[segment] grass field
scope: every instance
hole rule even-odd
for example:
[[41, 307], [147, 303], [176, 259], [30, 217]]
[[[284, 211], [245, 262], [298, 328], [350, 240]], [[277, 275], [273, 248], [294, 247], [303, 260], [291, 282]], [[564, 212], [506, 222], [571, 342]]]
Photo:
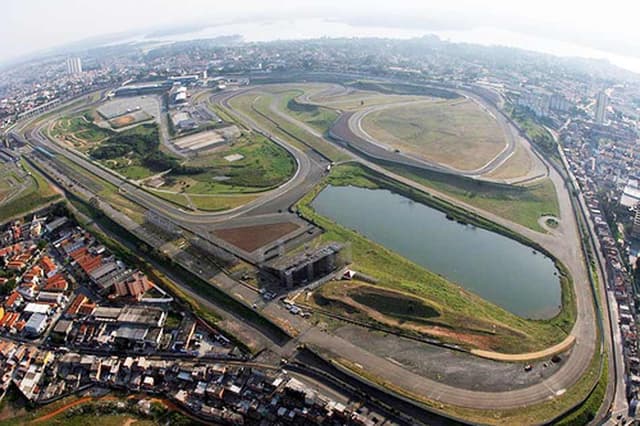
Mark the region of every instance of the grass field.
[[[96, 415], [92, 413], [84, 414], [68, 415], [62, 414], [49, 420], [37, 423], [39, 426], [86, 426], [95, 423]], [[151, 420], [145, 420], [137, 419], [134, 415], [126, 414], [114, 414], [110, 415], [100, 415], [100, 426], [155, 426], [157, 423]]]
[[174, 159], [170, 155], [159, 153], [159, 135], [157, 126], [153, 124], [143, 124], [114, 135], [91, 149], [89, 153], [96, 160], [127, 178], [135, 180], [143, 179], [169, 169]]
[[190, 195], [191, 202], [197, 209], [207, 211], [220, 211], [232, 209], [243, 205], [257, 198], [259, 195], [231, 195], [227, 196], [221, 195], [216, 196], [194, 195]]
[[338, 113], [332, 109], [310, 104], [301, 103], [296, 100], [297, 97], [306, 93], [302, 90], [295, 90], [281, 95], [278, 107], [281, 111], [284, 111], [294, 117], [298, 120], [307, 124], [322, 133], [326, 133], [338, 117]]
[[415, 103], [375, 110], [365, 116], [362, 122], [363, 129], [375, 139], [390, 147], [423, 159], [443, 164], [462, 170], [474, 170], [481, 167], [491, 160], [505, 148], [506, 139], [497, 122], [473, 101], [464, 99], [444, 100], [426, 98], [425, 102]]
[[58, 138], [64, 138], [80, 150], [85, 151], [89, 149], [94, 145], [104, 140], [113, 135], [112, 132], [101, 128], [92, 123], [87, 117], [91, 117], [90, 111], [86, 111], [72, 117], [63, 117], [55, 122], [51, 130], [51, 135]]
[[535, 160], [532, 154], [529, 153], [522, 143], [518, 143], [512, 156], [505, 162], [489, 173], [482, 176], [494, 180], [507, 180], [527, 176], [535, 166]]
[[553, 137], [544, 126], [535, 121], [533, 113], [519, 107], [511, 108], [510, 112], [511, 116], [518, 125], [524, 132], [529, 140], [530, 140], [542, 151], [551, 157], [558, 157], [557, 149], [557, 145]]
[[309, 99], [312, 103], [333, 109], [345, 111], [355, 111], [367, 107], [378, 105], [384, 105], [402, 102], [406, 102], [419, 100], [423, 100], [425, 97], [401, 95], [385, 94], [373, 91], [359, 90], [351, 90], [349, 91], [325, 96], [321, 94], [316, 96], [310, 96]]
[[[164, 176], [166, 183], [161, 189], [167, 192], [151, 191], [163, 198], [189, 209], [194, 208], [209, 211], [219, 211], [235, 208], [256, 198], [253, 194], [274, 188], [286, 181], [295, 171], [295, 163], [292, 157], [281, 147], [259, 135], [251, 134], [242, 136], [233, 142], [210, 154], [179, 161], [170, 154], [161, 152], [157, 125], [147, 124], [128, 129], [93, 146], [90, 153], [97, 161], [126, 177], [135, 180], [141, 180], [169, 170], [171, 172]], [[100, 195], [139, 221], [142, 216], [138, 209], [116, 193], [117, 189], [106, 186]], [[244, 158], [230, 163], [224, 157], [232, 154], [239, 154]], [[64, 164], [75, 171], [75, 164]], [[78, 170], [79, 176], [85, 175], [83, 171]]]
[[19, 165], [5, 163], [0, 171], [0, 205], [6, 200], [11, 197], [17, 196], [21, 192], [27, 188], [22, 187], [25, 185], [25, 180], [24, 171], [20, 169]]
[[[99, 142], [84, 147], [95, 160], [127, 178], [134, 180], [142, 180], [166, 171], [171, 171], [165, 177], [167, 184], [162, 188], [177, 193], [162, 195], [181, 205], [189, 204], [180, 193], [209, 195], [214, 194], [236, 194], [260, 192], [276, 187], [291, 177], [295, 171], [295, 161], [284, 149], [260, 135], [255, 134], [243, 135], [228, 145], [216, 150], [211, 154], [194, 157], [185, 161], [177, 159], [170, 153], [161, 150], [158, 129], [155, 124], [142, 124], [116, 134], [109, 132], [105, 133], [108, 137]], [[54, 136], [75, 138], [75, 132], [84, 131], [88, 129], [104, 131], [93, 124], [85, 117], [86, 111], [84, 115], [59, 121], [52, 132]], [[205, 210], [221, 210], [234, 207], [246, 201], [248, 197], [229, 199], [199, 197], [193, 204]], [[230, 162], [223, 158], [232, 154], [238, 154], [242, 156], [241, 160]]]
[[[188, 194], [214, 195], [225, 194], [247, 194], [265, 191], [280, 185], [289, 179], [295, 172], [295, 161], [285, 150], [271, 141], [260, 135], [251, 133], [240, 137], [230, 145], [218, 150], [211, 154], [195, 157], [186, 161], [182, 165], [199, 171], [198, 173], [178, 175], [172, 173], [167, 176], [165, 185], [161, 189], [177, 192], [184, 192]], [[224, 158], [235, 153], [243, 157], [239, 160], [231, 162]]]
[[146, 419], [142, 418], [135, 404], [136, 400], [115, 396], [108, 396], [98, 399], [87, 397], [68, 396], [57, 401], [43, 406], [31, 405], [20, 395], [14, 396], [19, 391], [15, 388], [8, 396], [10, 400], [3, 404], [3, 414], [16, 413], [13, 417], [0, 421], [0, 425], [29, 425], [36, 424], [45, 426], [66, 425], [77, 426], [93, 424], [98, 416], [100, 425], [113, 426], [150, 426], [158, 424], [154, 419], [160, 417], [168, 412], [167, 408], [159, 402], [152, 402], [153, 405], [157, 404]]
[[31, 175], [25, 178], [30, 180], [31, 182], [26, 189], [8, 203], [0, 205], [0, 222], [3, 222], [12, 217], [24, 214], [30, 211], [46, 204], [61, 199], [61, 197], [45, 179], [45, 178], [25, 161], [21, 160], [20, 164]]
[[539, 232], [547, 232], [540, 225], [538, 221], [541, 216], [548, 215], [559, 217], [559, 207], [556, 192], [552, 182], [548, 178], [532, 184], [521, 186], [500, 186], [489, 183], [424, 171], [409, 170], [401, 167], [389, 167], [392, 171], [425, 185], [468, 204], [495, 214]]
[[[527, 320], [512, 314], [449, 282], [443, 278], [417, 265], [381, 246], [368, 240], [359, 234], [341, 226], [315, 213], [310, 206], [311, 202], [322, 186], [310, 193], [298, 204], [299, 212], [327, 231], [316, 240], [317, 244], [333, 241], [350, 242], [353, 256], [353, 268], [377, 279], [380, 287], [409, 295], [420, 300], [425, 305], [439, 314], [429, 320], [438, 327], [429, 333], [443, 340], [457, 343], [469, 347], [484, 347], [503, 352], [524, 352], [542, 349], [559, 342], [566, 337], [575, 319], [575, 307], [570, 279], [562, 275], [563, 291], [563, 308], [561, 313], [551, 320], [541, 321]], [[403, 191], [417, 201], [428, 203], [430, 199], [428, 195], [409, 190], [401, 185], [389, 181], [359, 166], [346, 165], [335, 167], [324, 183], [335, 185], [355, 185], [367, 187], [386, 187], [392, 190]], [[325, 286], [319, 290], [322, 297]]]
[[153, 190], [148, 190], [152, 193], [157, 196], [173, 203], [186, 209], [192, 210], [192, 207], [199, 210], [208, 211], [220, 211], [227, 210], [241, 206], [257, 198], [259, 195], [222, 195], [218, 194], [206, 195], [195, 194], [171, 193]]
[[[423, 158], [449, 165], [462, 170], [472, 170], [484, 165], [504, 149], [506, 141], [502, 131], [495, 120], [475, 102], [459, 97], [438, 98], [440, 91], [420, 93], [423, 88], [400, 88], [403, 94], [394, 94], [392, 88], [379, 84], [367, 85], [382, 91], [355, 89], [348, 85], [343, 90], [332, 84], [304, 84], [260, 86], [261, 96], [255, 96], [253, 103], [249, 92], [240, 102], [243, 108], [265, 115], [269, 122], [255, 120], [275, 132], [283, 131], [295, 139], [292, 143], [302, 141], [315, 148], [323, 146], [322, 141], [315, 141], [313, 136], [279, 118], [269, 114], [268, 108], [275, 100], [279, 110], [325, 134], [341, 111], [357, 111], [370, 106], [381, 106], [382, 110], [371, 113], [363, 121], [363, 127], [374, 137], [393, 148]], [[486, 177], [498, 180], [509, 180], [528, 175], [536, 164], [533, 157], [520, 143], [511, 157]], [[319, 150], [335, 161], [348, 159], [331, 152], [323, 152], [321, 147]], [[417, 101], [420, 103], [394, 107], [393, 104]]]
[[[320, 137], [314, 135], [302, 128], [273, 113], [271, 107], [279, 108], [278, 106], [279, 102], [278, 95], [262, 91], [254, 91], [232, 98], [229, 102], [231, 106], [249, 117], [265, 129], [287, 141], [292, 145], [305, 152], [311, 150], [315, 150], [322, 155], [333, 161], [339, 161], [347, 158], [344, 154], [329, 142]], [[287, 114], [286, 109], [283, 113]]]

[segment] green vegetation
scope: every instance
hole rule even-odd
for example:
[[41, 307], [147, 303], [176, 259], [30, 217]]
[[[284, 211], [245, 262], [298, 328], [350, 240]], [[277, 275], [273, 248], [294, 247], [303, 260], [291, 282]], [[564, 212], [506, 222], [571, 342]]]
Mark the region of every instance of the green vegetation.
[[74, 395], [63, 398], [55, 402], [40, 407], [27, 400], [16, 386], [12, 383], [9, 387], [6, 395], [0, 404], [0, 414], [3, 420], [0, 421], [0, 426], [31, 425], [34, 419], [48, 414], [68, 404], [73, 403], [80, 398]]
[[606, 391], [608, 379], [608, 366], [606, 354], [603, 360], [603, 367], [597, 384], [583, 404], [581, 404], [578, 408], [555, 422], [556, 426], [565, 426], [589, 424], [596, 416], [604, 399]]
[[75, 146], [82, 149], [85, 145], [99, 142], [113, 135], [112, 131], [102, 128], [94, 124], [94, 117], [91, 111], [87, 110], [74, 117], [64, 117], [56, 121], [52, 129], [51, 134], [56, 137], [63, 137], [74, 143]]
[[187, 197], [182, 194], [176, 193], [168, 192], [153, 190], [147, 190], [156, 196], [172, 203], [179, 206], [184, 207], [188, 209], [192, 209], [188, 201]]
[[[70, 412], [62, 414], [46, 421], [37, 423], [42, 426], [84, 426], [95, 423], [96, 413], [88, 412], [89, 413], [78, 412], [78, 410], [74, 410]], [[156, 425], [156, 423], [150, 420], [141, 420], [131, 414], [100, 414], [100, 426], [122, 426], [126, 425], [133, 426], [149, 426]]]
[[[313, 150], [332, 161], [339, 161], [349, 158], [329, 142], [315, 135], [286, 119], [273, 112], [271, 107], [278, 108], [278, 100], [275, 94], [263, 92], [251, 92], [232, 98], [230, 101], [231, 106], [235, 109], [254, 120], [263, 128], [276, 135], [285, 139], [295, 146], [304, 151]], [[288, 113], [283, 112], [284, 116]]]
[[201, 172], [202, 170], [181, 165], [176, 158], [159, 150], [159, 139], [158, 128], [156, 124], [146, 123], [126, 130], [111, 137], [90, 151], [90, 155], [112, 169], [129, 178], [137, 180], [171, 169], [172, 173], [188, 175]]
[[548, 227], [553, 228], [557, 228], [559, 225], [559, 223], [557, 219], [553, 218], [547, 218], [545, 221], [545, 223]]
[[[173, 197], [173, 201], [185, 206], [187, 199], [176, 193], [207, 194], [258, 192], [273, 188], [283, 183], [295, 172], [295, 163], [292, 157], [282, 148], [260, 135], [243, 135], [226, 148], [209, 155], [199, 156], [183, 161], [161, 150], [157, 125], [149, 123], [137, 126], [112, 136], [90, 150], [90, 155], [103, 164], [130, 179], [139, 180], [164, 172], [170, 171], [165, 177], [167, 184], [164, 189], [172, 189], [176, 194], [164, 194], [163, 198]], [[234, 154], [242, 156], [241, 160], [230, 162], [223, 157]], [[218, 203], [215, 209], [224, 209], [224, 203]]]
[[339, 114], [335, 110], [311, 104], [299, 103], [296, 98], [305, 93], [302, 91], [295, 91], [289, 92], [281, 97], [281, 101], [279, 105], [279, 109], [286, 112], [296, 118], [296, 119], [309, 125], [321, 133], [326, 133], [337, 119]]
[[558, 157], [557, 144], [553, 137], [545, 127], [535, 121], [534, 116], [530, 110], [519, 107], [515, 107], [510, 112], [511, 116], [526, 135], [542, 152], [552, 157]]
[[246, 195], [214, 196], [202, 195], [204, 196], [196, 195], [190, 195], [190, 198], [194, 207], [200, 210], [209, 211], [218, 211], [229, 210], [243, 205], [257, 198], [257, 195]]
[[386, 94], [415, 95], [429, 96], [447, 99], [455, 99], [460, 97], [457, 93], [442, 89], [408, 83], [392, 83], [369, 80], [358, 80], [345, 85], [361, 90], [373, 91]]
[[258, 197], [258, 195], [249, 194], [245, 195], [219, 195], [214, 194], [208, 195], [175, 193], [152, 190], [148, 190], [153, 194], [186, 209], [196, 209], [206, 211], [223, 211], [238, 207], [247, 203]]
[[170, 311], [167, 316], [167, 318], [165, 324], [165, 328], [173, 330], [173, 329], [177, 329], [180, 325], [182, 320], [182, 316], [178, 313], [173, 311]]
[[341, 165], [334, 168], [325, 182], [302, 199], [298, 205], [298, 211], [305, 217], [326, 231], [319, 239], [318, 243], [330, 241], [350, 242], [355, 269], [378, 280], [380, 286], [407, 294], [423, 300], [424, 304], [438, 311], [440, 316], [431, 320], [447, 329], [451, 329], [457, 332], [442, 339], [470, 346], [475, 346], [508, 353], [532, 351], [548, 347], [564, 339], [570, 331], [576, 316], [574, 296], [570, 278], [564, 267], [556, 261], [561, 277], [563, 308], [557, 316], [550, 320], [538, 321], [523, 319], [466, 291], [458, 286], [350, 230], [318, 215], [309, 204], [326, 184], [338, 185], [353, 184], [370, 188], [383, 187], [446, 212], [456, 219], [502, 233], [541, 250], [538, 246], [520, 236], [485, 219], [424, 193], [414, 190], [358, 165]]
[[532, 184], [519, 186], [497, 184], [470, 179], [463, 177], [416, 169], [410, 169], [395, 165], [386, 167], [394, 172], [463, 202], [527, 227], [537, 232], [546, 232], [540, 225], [539, 220], [541, 216], [549, 215], [559, 217], [560, 215], [556, 191], [552, 182], [548, 179]]
[[[189, 178], [195, 182], [181, 189], [188, 193], [207, 194], [257, 192], [274, 188], [286, 181], [295, 173], [295, 159], [283, 148], [261, 135], [252, 133], [240, 137], [226, 149], [208, 155], [196, 157], [187, 161], [184, 166], [201, 172], [189, 174]], [[226, 159], [229, 155], [240, 155], [241, 159], [231, 162]], [[218, 180], [221, 176], [225, 180]]]
[[367, 287], [350, 292], [352, 298], [357, 302], [367, 306], [385, 315], [397, 318], [401, 321], [409, 321], [421, 323], [426, 319], [439, 316], [438, 312], [431, 307], [425, 304], [423, 300], [394, 292], [385, 291], [381, 289], [369, 288]]
[[100, 399], [87, 398], [72, 400], [65, 410], [58, 412], [47, 409], [49, 405], [34, 411], [34, 415], [21, 416], [13, 420], [15, 424], [33, 424], [32, 421], [45, 426], [65, 425], [78, 426], [95, 423], [96, 416], [100, 419], [99, 424], [109, 426], [120, 426], [124, 425], [147, 426], [155, 425], [169, 414], [169, 410], [162, 404], [158, 402], [152, 402], [148, 413], [141, 412], [137, 405], [138, 399], [133, 398], [115, 397], [108, 396]]
[[46, 180], [43, 176], [28, 164], [25, 160], [21, 160], [20, 165], [31, 175], [27, 178], [33, 182], [16, 198], [7, 203], [0, 206], [0, 222], [4, 222], [8, 219], [16, 216], [23, 215], [33, 210], [59, 200], [61, 197]]

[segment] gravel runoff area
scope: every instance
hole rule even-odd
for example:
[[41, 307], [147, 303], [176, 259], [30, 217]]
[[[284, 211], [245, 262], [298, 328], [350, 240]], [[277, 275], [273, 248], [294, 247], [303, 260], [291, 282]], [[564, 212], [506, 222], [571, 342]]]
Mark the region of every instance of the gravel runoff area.
[[[547, 359], [531, 363], [531, 371], [525, 371], [525, 364], [501, 362], [484, 359], [468, 354], [427, 344], [413, 340], [364, 328], [356, 325], [345, 325], [334, 331], [335, 334], [359, 347], [386, 359], [424, 377], [453, 386], [471, 390], [507, 391], [527, 387], [551, 376], [558, 370], [564, 361], [556, 364]], [[563, 354], [562, 359], [566, 358], [569, 354]]]

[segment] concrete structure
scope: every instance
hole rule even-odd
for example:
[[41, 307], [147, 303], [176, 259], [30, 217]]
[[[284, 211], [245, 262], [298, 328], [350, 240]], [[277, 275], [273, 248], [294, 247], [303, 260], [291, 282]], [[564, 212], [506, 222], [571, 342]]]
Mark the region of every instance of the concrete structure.
[[77, 75], [82, 73], [82, 66], [81, 59], [78, 57], [69, 57], [66, 62], [67, 70], [67, 74], [72, 75]]
[[27, 322], [24, 329], [27, 334], [34, 335], [40, 335], [46, 328], [47, 324], [48, 316], [43, 314], [38, 313], [34, 313]]
[[162, 327], [166, 319], [166, 312], [161, 309], [152, 307], [126, 305], [121, 311], [117, 318], [117, 322], [125, 324], [144, 325], [152, 327]]
[[119, 88], [114, 90], [114, 96], [133, 96], [144, 95], [154, 93], [161, 93], [166, 91], [170, 89], [173, 83], [170, 81], [162, 81], [160, 82], [148, 83], [136, 85], [131, 85], [123, 86]]
[[50, 313], [51, 312], [51, 308], [48, 304], [40, 303], [29, 303], [25, 306], [24, 311], [26, 313], [36, 313], [46, 315]]
[[193, 335], [195, 331], [196, 325], [195, 321], [187, 318], [183, 320], [180, 328], [174, 340], [173, 345], [174, 350], [186, 349], [189, 345], [192, 339]]
[[636, 209], [632, 226], [631, 236], [635, 238], [640, 238], [640, 208], [636, 206]]
[[197, 123], [190, 116], [187, 112], [181, 112], [177, 112], [171, 115], [171, 119], [173, 127], [176, 131], [180, 131], [193, 129], [198, 127]]
[[196, 74], [192, 75], [174, 76], [169, 77], [169, 80], [173, 83], [188, 84], [197, 82], [199, 78], [200, 77]]
[[572, 106], [572, 105], [565, 97], [560, 94], [554, 93], [549, 100], [549, 106], [551, 110], [563, 112], [569, 112]]
[[607, 119], [607, 110], [609, 99], [607, 95], [602, 91], [598, 93], [597, 98], [596, 106], [595, 119], [596, 123], [601, 125], [606, 123]]
[[335, 271], [350, 262], [348, 250], [344, 245], [337, 243], [330, 243], [319, 248], [311, 252], [307, 252], [291, 257], [287, 257], [279, 258], [265, 266], [265, 270], [273, 274], [279, 278], [283, 286], [290, 288], [296, 285], [309, 283], [315, 280], [323, 277]]
[[632, 178], [627, 181], [623, 191], [622, 195], [620, 199], [620, 204], [625, 207], [630, 208], [635, 208], [640, 201], [640, 189], [639, 184], [637, 179]]

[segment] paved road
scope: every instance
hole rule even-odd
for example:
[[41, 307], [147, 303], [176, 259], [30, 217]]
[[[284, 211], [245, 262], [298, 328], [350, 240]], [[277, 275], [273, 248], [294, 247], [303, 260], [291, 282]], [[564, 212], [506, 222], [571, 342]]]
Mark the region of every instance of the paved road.
[[[474, 170], [461, 170], [445, 164], [435, 162], [409, 154], [392, 150], [389, 146], [375, 139], [366, 132], [362, 125], [362, 120], [369, 114], [386, 109], [419, 103], [424, 101], [413, 101], [373, 106], [351, 113], [346, 113], [341, 119], [346, 121], [346, 125], [351, 135], [341, 133], [339, 137], [346, 139], [353, 146], [373, 157], [419, 168], [480, 179], [484, 180], [505, 181], [504, 179], [492, 179], [485, 176], [495, 171], [514, 155], [518, 143], [522, 144], [524, 149], [530, 150], [527, 144], [522, 141], [517, 130], [510, 125], [503, 115], [492, 106], [487, 104], [469, 92], [461, 92], [461, 95], [477, 103], [495, 118], [506, 140], [505, 147], [484, 165]], [[524, 181], [530, 181], [546, 177], [546, 170], [534, 154], [530, 153], [533, 163], [531, 170], [525, 176], [506, 180], [510, 183], [516, 183]]]
[[[295, 159], [298, 167], [294, 176], [288, 181], [276, 189], [263, 193], [261, 197], [235, 209], [222, 212], [193, 212], [187, 211], [155, 196], [135, 185], [122, 176], [107, 168], [91, 161], [83, 154], [71, 148], [63, 147], [50, 141], [45, 135], [46, 122], [28, 131], [26, 135], [28, 140], [56, 154], [61, 154], [95, 175], [119, 188], [123, 195], [149, 209], [160, 212], [178, 222], [188, 226], [192, 224], [208, 224], [227, 221], [238, 216], [250, 214], [255, 215], [273, 211], [273, 207], [278, 206], [276, 210], [285, 210], [318, 182], [327, 164], [320, 158], [306, 155], [298, 149], [286, 143], [277, 137], [261, 130], [259, 126], [241, 113], [235, 112], [243, 121], [287, 150]], [[219, 103], [226, 104], [227, 99], [244, 92], [241, 90], [236, 92], [225, 92], [220, 95], [214, 96], [214, 100]], [[73, 109], [78, 110], [84, 109], [88, 106], [84, 104]]]
[[[490, 173], [496, 169], [512, 156], [515, 151], [516, 145], [516, 139], [508, 127], [504, 126], [504, 121], [495, 119], [500, 124], [506, 140], [504, 147], [492, 158], [486, 163], [480, 167], [472, 170], [457, 169], [451, 166], [436, 162], [415, 155], [399, 152], [395, 153], [410, 158], [422, 163], [430, 169], [442, 169], [440, 170], [471, 177], [478, 177]], [[348, 125], [350, 129], [355, 135], [371, 144], [375, 145], [388, 151], [393, 151], [389, 145], [379, 141], [370, 135], [363, 127], [362, 120], [370, 114], [394, 108], [396, 108], [432, 102], [428, 100], [418, 100], [416, 101], [407, 101], [389, 104], [371, 106], [357, 111], [349, 117]]]
[[[376, 164], [354, 156], [350, 151], [343, 149], [345, 153], [349, 153], [355, 160], [380, 173], [409, 186], [438, 196], [509, 228], [538, 243], [565, 264], [573, 277], [578, 314], [571, 336], [577, 341], [574, 349], [562, 368], [552, 377], [536, 385], [521, 390], [505, 392], [482, 392], [463, 390], [445, 385], [408, 372], [394, 364], [364, 351], [345, 344], [333, 337], [331, 345], [324, 334], [320, 342], [318, 333], [305, 334], [301, 339], [310, 338], [309, 343], [324, 343], [339, 355], [363, 365], [384, 379], [401, 386], [412, 385], [407, 387], [422, 395], [436, 396], [441, 401], [457, 405], [490, 408], [513, 408], [517, 406], [533, 404], [562, 393], [579, 379], [588, 367], [596, 347], [595, 315], [591, 290], [580, 243], [580, 237], [569, 194], [565, 186], [563, 178], [551, 167], [548, 175], [556, 187], [560, 204], [560, 222], [558, 227], [553, 233], [543, 234], [467, 204], [384, 169]], [[320, 133], [309, 126], [279, 111], [272, 105], [272, 112], [289, 121], [298, 125], [315, 136], [322, 137]]]
[[[403, 369], [397, 365], [354, 346], [342, 339], [322, 332], [313, 327], [307, 328], [298, 339], [303, 342], [317, 344], [341, 356], [366, 366], [374, 374], [385, 380], [398, 386], [411, 388], [413, 392], [447, 403], [464, 406], [491, 409], [505, 409], [519, 407], [544, 401], [561, 393], [577, 381], [587, 368], [596, 347], [594, 313], [591, 294], [579, 242], [579, 235], [568, 193], [560, 176], [552, 169], [549, 175], [557, 189], [560, 202], [560, 226], [553, 234], [542, 234], [460, 202], [388, 171], [364, 159], [356, 160], [378, 172], [418, 189], [432, 193], [482, 215], [495, 222], [508, 227], [537, 242], [561, 260], [569, 269], [575, 282], [578, 310], [578, 317], [572, 333], [576, 340], [576, 346], [570, 356], [556, 374], [540, 383], [527, 388], [505, 392], [476, 391], [464, 390], [425, 378]], [[192, 223], [206, 223], [250, 212], [258, 206], [225, 215], [195, 215], [170, 206], [136, 187], [125, 183], [118, 177], [94, 165], [75, 153], [53, 146], [41, 133], [41, 128], [29, 133], [29, 139], [40, 145], [64, 155], [105, 179], [123, 188], [126, 194], [148, 208], [153, 208]], [[304, 176], [303, 183], [314, 166], [314, 161], [294, 148], [289, 146], [289, 151], [294, 153], [299, 162], [299, 171], [293, 182], [299, 176]], [[273, 197], [289, 197], [288, 192], [294, 188], [285, 187]], [[257, 130], [261, 130], [257, 124], [249, 119], [247, 123]], [[285, 146], [288, 145], [267, 132], [261, 131]], [[225, 96], [221, 101], [225, 103], [229, 98]], [[266, 200], [260, 205], [265, 205], [272, 200]], [[320, 163], [315, 162], [316, 171]], [[312, 179], [305, 183], [311, 185]], [[240, 117], [244, 120], [249, 117]]]

